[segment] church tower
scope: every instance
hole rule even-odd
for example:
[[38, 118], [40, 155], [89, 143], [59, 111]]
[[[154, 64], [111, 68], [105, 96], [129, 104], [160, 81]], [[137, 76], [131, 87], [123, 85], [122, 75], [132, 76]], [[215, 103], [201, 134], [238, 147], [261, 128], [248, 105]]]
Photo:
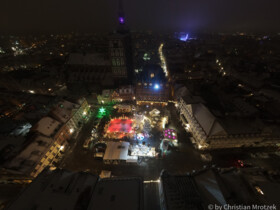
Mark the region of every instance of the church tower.
[[123, 7], [122, 0], [119, 0], [118, 9], [118, 25], [117, 30], [110, 34], [109, 39], [109, 50], [111, 61], [112, 70], [113, 76], [117, 79], [118, 83], [127, 83], [123, 81], [129, 81], [126, 79], [130, 78], [129, 80], [131, 81], [132, 74], [133, 68], [132, 57], [131, 36], [129, 31], [126, 27], [126, 21], [124, 12]]

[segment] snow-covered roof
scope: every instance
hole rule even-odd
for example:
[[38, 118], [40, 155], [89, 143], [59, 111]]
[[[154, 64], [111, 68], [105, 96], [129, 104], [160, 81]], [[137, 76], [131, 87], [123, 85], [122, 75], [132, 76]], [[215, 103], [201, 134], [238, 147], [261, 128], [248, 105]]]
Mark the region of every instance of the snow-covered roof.
[[35, 179], [33, 181], [8, 208], [9, 210], [26, 209], [34, 209], [35, 206], [38, 209], [84, 209], [84, 204], [83, 199], [87, 196], [94, 187], [98, 181], [98, 177], [94, 175], [88, 173], [78, 172], [80, 173], [70, 172], [65, 170], [61, 170], [49, 171], [45, 170]]
[[225, 133], [226, 132], [219, 122], [217, 120], [215, 116], [211, 113], [207, 107], [200, 103], [198, 104], [193, 104], [192, 106], [193, 114], [200, 125], [206, 134], [206, 135], [210, 136], [213, 135], [223, 132]]
[[130, 143], [126, 142], [109, 142], [108, 141], [107, 146], [103, 160], [127, 160], [128, 152], [128, 150]]
[[73, 110], [78, 109], [79, 107], [79, 105], [72, 103], [68, 101], [64, 100], [64, 101], [59, 102], [55, 109], [51, 111], [53, 112], [52, 113], [55, 117], [57, 119], [61, 122], [66, 123], [72, 116]]
[[105, 57], [104, 55], [100, 54], [87, 54], [75, 53], [71, 53], [69, 57], [68, 64], [73, 65], [83, 65], [100, 66], [106, 66], [110, 65], [110, 60]]
[[47, 151], [49, 151], [49, 148], [52, 144], [54, 140], [51, 138], [40, 135], [35, 138], [33, 142], [31, 143], [23, 150], [9, 163], [7, 167], [10, 168], [15, 168], [19, 171], [24, 173], [28, 173], [32, 171], [36, 165], [37, 162], [40, 161]]
[[34, 127], [35, 130], [42, 134], [46, 136], [50, 136], [55, 133], [55, 130], [59, 128], [60, 124], [59, 122], [50, 117], [45, 117], [41, 119]]
[[218, 177], [216, 177], [215, 173], [211, 170], [207, 170], [202, 173], [200, 173], [194, 176], [194, 179], [199, 190], [207, 199], [210, 203], [214, 203], [218, 204], [222, 206], [226, 204], [227, 204], [225, 197], [224, 197], [222, 189], [221, 189], [218, 181]]

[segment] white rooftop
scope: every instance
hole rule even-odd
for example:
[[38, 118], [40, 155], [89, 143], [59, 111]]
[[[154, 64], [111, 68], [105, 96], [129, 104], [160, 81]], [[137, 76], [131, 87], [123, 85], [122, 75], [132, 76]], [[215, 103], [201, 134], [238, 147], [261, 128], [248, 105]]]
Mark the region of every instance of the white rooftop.
[[42, 134], [46, 136], [50, 136], [55, 133], [55, 130], [59, 128], [60, 124], [59, 122], [50, 117], [45, 117], [41, 119], [34, 127], [35, 130]]
[[207, 136], [223, 133], [227, 133], [217, 120], [215, 116], [211, 113], [207, 107], [200, 103], [198, 104], [193, 104], [192, 106], [193, 114], [200, 125], [203, 129]]
[[128, 150], [130, 143], [126, 142], [112, 142], [112, 141], [107, 143], [107, 146], [103, 160], [127, 160], [128, 154]]
[[35, 138], [33, 142], [31, 143], [15, 157], [12, 161], [8, 163], [7, 167], [12, 169], [16, 169], [19, 171], [24, 173], [28, 173], [32, 171], [36, 165], [37, 162], [40, 161], [47, 151], [49, 151], [49, 148], [52, 144], [54, 139], [40, 135]]
[[69, 120], [72, 116], [73, 111], [79, 108], [79, 105], [75, 104], [65, 100], [59, 102], [55, 108], [55, 109], [52, 110], [52, 114], [55, 115], [56, 119], [57, 119], [62, 122], [65, 123]]

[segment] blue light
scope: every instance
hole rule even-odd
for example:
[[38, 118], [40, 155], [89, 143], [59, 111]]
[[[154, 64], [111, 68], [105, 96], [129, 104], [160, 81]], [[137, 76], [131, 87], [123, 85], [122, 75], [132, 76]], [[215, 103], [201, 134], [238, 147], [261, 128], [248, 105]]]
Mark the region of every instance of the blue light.
[[159, 85], [157, 84], [155, 84], [154, 89], [159, 89]]
[[190, 35], [186, 34], [183, 34], [185, 35], [181, 35], [179, 39], [182, 41], [187, 41], [188, 40], [188, 36]]

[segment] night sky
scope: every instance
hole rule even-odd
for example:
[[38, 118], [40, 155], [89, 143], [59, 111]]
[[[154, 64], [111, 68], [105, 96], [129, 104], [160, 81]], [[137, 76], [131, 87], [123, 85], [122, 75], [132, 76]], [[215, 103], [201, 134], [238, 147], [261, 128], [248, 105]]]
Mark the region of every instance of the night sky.
[[[128, 25], [133, 30], [151, 29], [154, 30], [162, 29], [187, 31], [208, 29], [213, 30], [253, 30], [257, 29], [265, 30], [272, 29], [280, 31], [280, 0], [179, 0], [123, 0]], [[116, 26], [117, 6], [117, 0], [0, 0], [0, 29], [2, 32], [17, 31], [87, 31], [91, 32], [98, 31], [110, 31]]]

